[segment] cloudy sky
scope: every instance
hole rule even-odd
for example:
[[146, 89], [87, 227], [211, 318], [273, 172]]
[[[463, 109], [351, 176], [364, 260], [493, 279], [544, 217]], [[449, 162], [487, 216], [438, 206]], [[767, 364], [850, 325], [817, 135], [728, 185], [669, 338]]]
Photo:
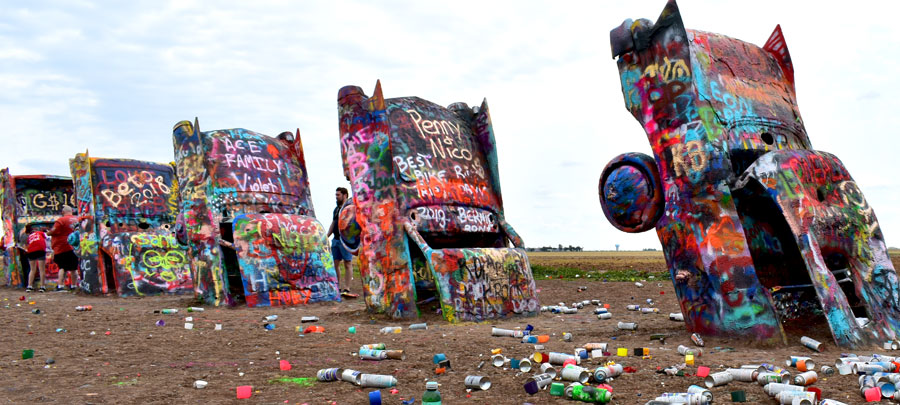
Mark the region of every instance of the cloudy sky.
[[[241, 127], [272, 135], [299, 127], [305, 148], [314, 202], [319, 218], [327, 225], [333, 205], [333, 188], [346, 184], [341, 171], [336, 100], [338, 88], [355, 83], [370, 92], [379, 78], [386, 97], [417, 96], [445, 105], [462, 100], [473, 106], [488, 98], [498, 146], [501, 178], [508, 220], [531, 246], [570, 244], [599, 249], [660, 247], [655, 232], [623, 234], [607, 223], [597, 198], [598, 176], [609, 159], [623, 152], [651, 152], [645, 134], [624, 108], [615, 62], [610, 57], [608, 31], [627, 18], [657, 19], [665, 1], [513, 2], [483, 1], [424, 2], [152, 1], [102, 2], [63, 0], [0, 3], [0, 165], [15, 174], [68, 174], [67, 160], [87, 148], [92, 156], [131, 158], [167, 162], [173, 159], [171, 128], [178, 120], [199, 118], [202, 130]], [[763, 1], [680, 1], [686, 27], [720, 33], [761, 45], [780, 22], [794, 61], [799, 103], [813, 146], [841, 157], [875, 209], [889, 245], [900, 246], [900, 183], [894, 94], [900, 94], [900, 77], [895, 73], [900, 29], [877, 2], [857, 2], [851, 7], [814, 6], [807, 2]]]

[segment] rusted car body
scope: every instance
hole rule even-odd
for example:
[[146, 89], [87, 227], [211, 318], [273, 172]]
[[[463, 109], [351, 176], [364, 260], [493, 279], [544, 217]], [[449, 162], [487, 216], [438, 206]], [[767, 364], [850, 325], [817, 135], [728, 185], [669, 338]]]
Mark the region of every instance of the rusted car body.
[[244, 129], [232, 129], [201, 132], [197, 122], [181, 121], [174, 127], [173, 136], [179, 185], [179, 212], [178, 225], [180, 239], [189, 247], [196, 296], [213, 305], [236, 305], [243, 300], [249, 306], [272, 306], [295, 305], [321, 301], [340, 300], [336, 275], [324, 228], [316, 219], [310, 195], [308, 177], [299, 133], [284, 132], [275, 138]]
[[[21, 233], [27, 225], [41, 226], [48, 231], [61, 214], [62, 207], [66, 205], [74, 207], [73, 184], [71, 179], [67, 177], [47, 175], [10, 175], [8, 169], [1, 169], [0, 174], [0, 219], [3, 229], [2, 245], [5, 260], [3, 272], [5, 286], [25, 287], [30, 269], [25, 256], [24, 248], [19, 242]], [[49, 286], [57, 282], [57, 267], [48, 256], [45, 276]]]
[[685, 29], [675, 1], [670, 1], [655, 24], [647, 20], [627, 20], [610, 34], [613, 57], [617, 59], [626, 107], [644, 128], [655, 156], [633, 153], [621, 155], [608, 164], [600, 178], [599, 193], [604, 212], [612, 224], [625, 232], [641, 232], [655, 227], [661, 241], [688, 329], [709, 335], [740, 336], [766, 343], [785, 342], [786, 329], [828, 324], [838, 346], [853, 347], [895, 339], [900, 329], [900, 289], [876, 216], [838, 157], [813, 149], [797, 107], [792, 62], [779, 25], [762, 47], [717, 34]]
[[499, 178], [496, 149], [487, 102], [474, 110], [463, 103], [455, 103], [446, 108], [416, 97], [384, 98], [379, 81], [371, 98], [357, 86], [347, 86], [341, 89], [338, 97], [341, 148], [344, 172], [352, 187], [352, 203], [342, 210], [339, 226], [342, 240], [358, 254], [366, 304], [370, 311], [398, 318], [418, 316], [417, 298], [425, 300], [429, 294], [438, 296], [444, 317], [450, 322], [483, 320], [514, 315], [533, 315], [539, 310], [534, 281], [522, 240], [505, 220]]
[[127, 159], [92, 158], [85, 151], [69, 161], [75, 187], [76, 213], [79, 217], [79, 241], [76, 250], [82, 275], [81, 289], [88, 293], [115, 293], [121, 296], [138, 296], [191, 293], [193, 289], [187, 249], [176, 242], [174, 233], [178, 188], [173, 165]]

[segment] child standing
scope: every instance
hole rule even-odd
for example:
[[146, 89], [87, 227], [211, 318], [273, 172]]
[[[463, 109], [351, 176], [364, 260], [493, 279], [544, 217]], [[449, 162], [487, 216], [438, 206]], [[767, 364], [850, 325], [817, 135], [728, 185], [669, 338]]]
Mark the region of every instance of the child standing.
[[26, 254], [30, 267], [27, 287], [25, 292], [30, 292], [34, 291], [33, 284], [36, 272], [39, 272], [41, 286], [39, 292], [45, 292], [45, 274], [47, 241], [48, 237], [43, 231], [28, 224], [24, 230], [27, 234], [26, 245]]

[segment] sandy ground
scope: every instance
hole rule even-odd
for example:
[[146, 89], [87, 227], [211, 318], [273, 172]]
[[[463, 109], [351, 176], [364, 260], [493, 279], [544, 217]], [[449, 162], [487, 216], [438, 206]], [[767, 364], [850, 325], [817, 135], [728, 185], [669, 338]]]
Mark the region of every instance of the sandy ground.
[[[0, 377], [4, 382], [0, 397], [11, 403], [250, 403], [366, 404], [369, 390], [343, 382], [314, 382], [317, 369], [331, 367], [352, 368], [366, 373], [389, 374], [398, 378], [397, 393], [382, 389], [385, 404], [397, 404], [414, 397], [419, 404], [427, 380], [438, 380], [445, 403], [538, 404], [567, 402], [544, 391], [530, 397], [522, 388], [528, 374], [489, 365], [490, 349], [501, 348], [505, 355], [520, 358], [533, 354], [534, 346], [512, 338], [491, 337], [491, 327], [519, 328], [531, 323], [536, 333], [551, 335], [545, 351], [571, 352], [585, 342], [607, 342], [611, 348], [649, 347], [653, 359], [630, 357], [612, 359], [637, 370], [613, 381], [614, 404], [642, 404], [662, 392], [679, 392], [702, 379], [693, 375], [701, 364], [716, 370], [759, 362], [782, 363], [791, 355], [811, 356], [820, 364], [832, 363], [840, 354], [822, 325], [802, 331], [826, 343], [824, 353], [813, 353], [799, 344], [799, 336], [792, 337], [789, 346], [761, 350], [743, 342], [706, 338], [705, 352], [694, 367], [687, 367], [688, 376], [680, 377], [657, 373], [657, 369], [684, 361], [675, 350], [679, 344], [691, 345], [682, 323], [669, 321], [667, 314], [678, 310], [670, 282], [648, 281], [642, 289], [631, 283], [541, 280], [538, 284], [543, 305], [596, 298], [611, 306], [612, 320], [598, 320], [588, 309], [572, 315], [543, 313], [535, 317], [484, 323], [446, 324], [430, 303], [420, 306], [429, 329], [384, 335], [378, 329], [390, 325], [406, 326], [413, 322], [393, 322], [367, 315], [362, 299], [294, 308], [206, 308], [205, 312], [186, 313], [191, 300], [184, 297], [123, 298], [86, 296], [75, 293], [33, 293], [23, 297], [21, 290], [0, 289], [0, 316], [5, 326], [0, 334]], [[861, 403], [854, 376], [823, 377], [816, 385], [829, 397], [849, 403]], [[361, 344], [384, 343], [391, 349], [405, 350], [406, 360], [365, 361], [353, 356]], [[758, 384], [734, 383], [713, 389], [717, 403], [730, 402], [730, 391], [745, 389], [748, 403], [776, 403], [767, 398]], [[317, 315], [326, 333], [301, 336], [295, 331], [302, 316]], [[466, 392], [463, 382], [466, 375], [489, 376], [494, 385], [487, 391]], [[660, 314], [642, 314], [624, 310], [627, 304], [644, 303], [647, 298], [654, 299]], [[432, 360], [435, 353], [446, 353], [452, 368], [442, 375], [435, 375]], [[235, 399], [235, 386], [252, 385], [253, 397], [247, 401]], [[616, 331], [617, 321], [638, 322], [637, 332]], [[279, 315], [275, 330], [264, 330], [262, 317], [272, 314]], [[310, 386], [275, 381], [283, 377], [310, 378]], [[164, 308], [179, 308], [178, 314], [164, 315], [152, 312]], [[206, 389], [194, 389], [193, 384], [198, 379], [209, 381]], [[185, 316], [193, 316], [194, 330], [184, 329]], [[34, 349], [33, 359], [22, 360], [22, 349]], [[279, 370], [279, 359], [291, 362], [291, 371]], [[76, 305], [93, 305], [93, 311], [76, 312]], [[649, 338], [655, 334], [666, 334], [665, 344]], [[573, 342], [562, 342], [562, 332], [573, 333]], [[356, 326], [357, 334], [347, 333], [350, 326]], [[876, 348], [857, 353], [885, 352]], [[588, 367], [594, 368], [599, 362], [587, 361]], [[213, 330], [216, 323], [223, 325], [222, 331]], [[166, 326], [155, 324], [164, 319]]]

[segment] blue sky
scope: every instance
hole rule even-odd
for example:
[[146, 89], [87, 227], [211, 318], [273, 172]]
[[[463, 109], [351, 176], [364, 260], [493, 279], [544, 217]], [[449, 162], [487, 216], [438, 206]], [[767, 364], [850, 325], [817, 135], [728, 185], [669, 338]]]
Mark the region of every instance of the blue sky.
[[[166, 162], [172, 160], [171, 128], [177, 121], [198, 117], [202, 130], [241, 127], [272, 135], [299, 128], [305, 148], [314, 202], [319, 219], [328, 225], [335, 187], [347, 184], [341, 173], [336, 100], [338, 88], [355, 83], [370, 92], [380, 78], [386, 97], [417, 96], [445, 105], [461, 100], [473, 106], [488, 98], [496, 136], [507, 218], [530, 246], [568, 244], [598, 249], [659, 247], [655, 233], [623, 234], [607, 223], [597, 199], [597, 180], [610, 158], [627, 151], [651, 153], [645, 134], [624, 108], [615, 62], [610, 58], [608, 31], [627, 18], [656, 19], [666, 2], [658, 1], [526, 2], [353, 2], [33, 1], [0, 3], [0, 167], [8, 166], [14, 174], [42, 173], [68, 175], [67, 159], [88, 148], [92, 156], [131, 158]], [[780, 22], [794, 61], [799, 106], [814, 148], [835, 154], [844, 162], [874, 208], [890, 246], [900, 246], [900, 182], [898, 168], [895, 94], [900, 94], [900, 78], [895, 74], [900, 28], [884, 17], [883, 4], [862, 2], [848, 8], [803, 2], [680, 1], [679, 5], [687, 27], [724, 34], [760, 45]]]

